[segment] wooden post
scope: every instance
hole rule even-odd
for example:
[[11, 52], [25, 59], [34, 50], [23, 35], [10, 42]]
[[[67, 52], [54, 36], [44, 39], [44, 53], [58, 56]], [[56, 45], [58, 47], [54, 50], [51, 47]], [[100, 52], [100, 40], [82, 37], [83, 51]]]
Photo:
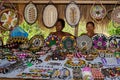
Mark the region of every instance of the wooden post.
[[78, 34], [79, 24], [75, 26], [75, 29], [74, 33], [75, 37], [78, 37]]

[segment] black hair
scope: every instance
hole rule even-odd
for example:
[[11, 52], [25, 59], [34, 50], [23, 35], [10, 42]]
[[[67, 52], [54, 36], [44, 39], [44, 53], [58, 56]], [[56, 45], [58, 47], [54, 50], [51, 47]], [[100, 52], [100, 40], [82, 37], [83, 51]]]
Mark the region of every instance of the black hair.
[[86, 28], [88, 24], [92, 24], [94, 28], [95, 26], [95, 24], [91, 21], [89, 21], [88, 23], [87, 21]]
[[58, 22], [60, 22], [62, 26], [62, 30], [65, 26], [65, 22], [64, 19], [59, 18], [57, 21]]

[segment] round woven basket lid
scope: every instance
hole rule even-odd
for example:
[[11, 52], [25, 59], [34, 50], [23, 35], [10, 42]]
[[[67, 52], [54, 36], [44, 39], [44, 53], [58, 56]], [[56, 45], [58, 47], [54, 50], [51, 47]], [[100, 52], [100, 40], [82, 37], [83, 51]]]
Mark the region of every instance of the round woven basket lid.
[[60, 45], [60, 39], [55, 35], [52, 35], [48, 36], [45, 40], [45, 46], [51, 47], [51, 46], [55, 45], [59, 46], [57, 45]]
[[96, 35], [92, 37], [93, 43], [93, 48], [100, 50], [105, 50], [107, 47], [107, 37], [103, 34], [96, 34]]
[[112, 23], [113, 27], [118, 28], [120, 28], [120, 24], [114, 21], [112, 21]]
[[117, 7], [113, 9], [115, 10], [112, 11], [111, 18], [114, 22], [116, 22], [120, 24], [120, 6]]
[[118, 35], [113, 35], [115, 36], [110, 36], [108, 42], [108, 47], [111, 48], [120, 48], [120, 36]]
[[102, 5], [93, 5], [90, 10], [90, 14], [93, 19], [96, 20], [102, 20], [106, 15], [106, 8]]
[[81, 49], [86, 48], [87, 50], [91, 49], [92, 45], [92, 39], [86, 35], [83, 35], [77, 38], [77, 47]]
[[7, 30], [11, 30], [11, 28], [14, 28], [18, 23], [19, 17], [17, 12], [13, 9], [5, 9], [1, 11], [0, 14], [0, 22], [1, 26]]
[[36, 22], [38, 15], [37, 7], [31, 2], [27, 4], [24, 9], [24, 17], [25, 21], [29, 24], [32, 24]]
[[58, 13], [57, 9], [54, 5], [50, 4], [46, 6], [43, 11], [43, 21], [44, 25], [48, 28], [50, 28], [54, 26], [58, 18]]
[[44, 42], [44, 39], [42, 35], [37, 35], [33, 36], [30, 40], [30, 46], [31, 44], [30, 48], [38, 49], [43, 46]]
[[80, 14], [81, 14], [80, 10], [78, 6], [75, 2], [71, 2], [67, 5], [65, 13], [66, 20], [69, 25], [73, 27], [77, 25], [79, 23], [80, 19]]
[[62, 41], [60, 46], [63, 48], [67, 49], [71, 49], [75, 48], [76, 44], [75, 40], [73, 36], [64, 36], [63, 38], [62, 36]]

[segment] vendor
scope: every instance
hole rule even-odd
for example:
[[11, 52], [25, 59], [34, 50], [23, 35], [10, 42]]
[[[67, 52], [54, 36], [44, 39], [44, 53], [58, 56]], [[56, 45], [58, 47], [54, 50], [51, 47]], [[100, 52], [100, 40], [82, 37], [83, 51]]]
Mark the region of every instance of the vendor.
[[58, 19], [56, 25], [55, 24], [56, 28], [56, 32], [51, 32], [50, 35], [55, 35], [59, 37], [61, 40], [63, 36], [74, 36], [72, 34], [65, 32], [61, 31], [64, 29], [65, 25], [65, 21], [62, 19]]
[[94, 36], [95, 35], [97, 34], [94, 32], [95, 28], [95, 24], [94, 23], [90, 21], [91, 22], [87, 22], [86, 27], [86, 29], [87, 33], [83, 33], [82, 35], [88, 35], [90, 38]]

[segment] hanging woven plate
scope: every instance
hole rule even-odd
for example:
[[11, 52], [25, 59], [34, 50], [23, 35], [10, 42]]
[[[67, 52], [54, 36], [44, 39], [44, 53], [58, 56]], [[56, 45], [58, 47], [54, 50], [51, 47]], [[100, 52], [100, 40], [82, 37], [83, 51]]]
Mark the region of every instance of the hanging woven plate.
[[43, 11], [43, 21], [44, 25], [48, 28], [50, 28], [54, 26], [58, 18], [58, 13], [57, 8], [52, 4], [50, 4], [46, 6]]
[[60, 43], [60, 40], [57, 36], [53, 35], [48, 36], [45, 40], [45, 46], [52, 47], [50, 46], [57, 45], [57, 47]]
[[98, 34], [92, 37], [93, 43], [93, 48], [100, 50], [105, 50], [107, 47], [107, 37], [103, 34]]
[[35, 6], [36, 5], [31, 2], [30, 2], [25, 6], [24, 11], [24, 17], [25, 21], [29, 24], [34, 24], [36, 22], [38, 15], [37, 7]]
[[111, 48], [120, 48], [120, 36], [114, 35], [115, 36], [110, 36], [108, 42], [108, 47]]
[[73, 36], [64, 36], [62, 39], [61, 45], [60, 46], [65, 49], [69, 50], [70, 49], [74, 49], [76, 45], [76, 44], [75, 40]]
[[75, 2], [70, 2], [67, 6], [66, 8], [65, 15], [67, 23], [71, 26], [74, 27], [79, 23], [80, 19], [80, 14], [81, 14], [80, 10], [78, 6]]
[[77, 38], [77, 47], [80, 49], [86, 48], [86, 50], [87, 50], [91, 49], [92, 45], [92, 39], [86, 35], [83, 35]]
[[113, 21], [119, 24], [120, 24], [120, 6], [117, 7], [113, 9], [115, 10], [112, 11], [111, 18]]
[[106, 13], [106, 8], [102, 5], [93, 5], [90, 10], [90, 14], [92, 18], [96, 21], [100, 21], [103, 20], [106, 15], [107, 11]]
[[114, 21], [112, 21], [113, 27], [118, 28], [120, 28], [120, 24]]
[[37, 50], [41, 47], [42, 47], [44, 43], [44, 39], [43, 36], [39, 35], [37, 35], [33, 36], [30, 40], [30, 43], [31, 47], [30, 45], [30, 50], [36, 51]]
[[19, 19], [18, 14], [14, 9], [5, 9], [1, 11], [0, 14], [0, 23], [2, 27], [8, 29], [6, 30], [10, 30], [17, 25]]

